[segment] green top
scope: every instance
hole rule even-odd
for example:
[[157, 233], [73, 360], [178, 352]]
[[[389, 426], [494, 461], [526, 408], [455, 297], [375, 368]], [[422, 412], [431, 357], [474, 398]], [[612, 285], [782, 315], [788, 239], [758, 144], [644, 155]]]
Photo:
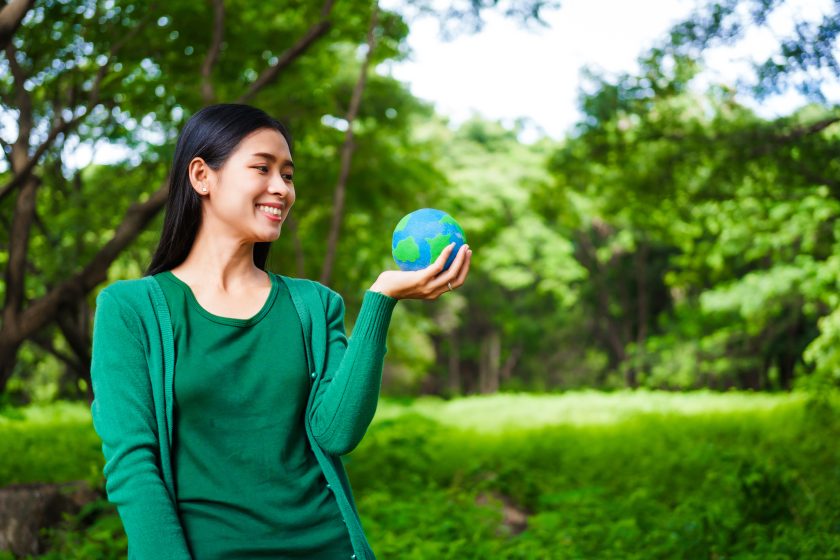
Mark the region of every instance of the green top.
[[156, 275], [165, 295], [171, 314], [175, 348], [173, 460], [178, 514], [193, 557], [202, 559], [305, 558], [312, 560], [348, 559], [354, 553], [339, 508], [305, 436], [304, 415], [309, 379], [302, 328], [287, 287], [276, 275], [270, 273], [271, 291], [259, 312], [247, 319], [224, 317], [210, 313], [200, 305], [189, 286], [168, 270]]
[[[94, 318], [91, 375], [94, 397], [91, 410], [94, 428], [103, 442], [105, 487], [109, 500], [115, 504], [128, 537], [128, 560], [192, 560], [177, 512], [173, 458], [175, 344], [171, 315], [159, 282], [153, 275], [139, 279], [116, 281], [98, 293]], [[317, 282], [278, 275], [287, 287], [303, 330], [303, 339], [311, 381], [304, 413], [304, 427], [311, 449], [336, 500], [358, 560], [375, 560], [375, 555], [368, 544], [340, 456], [352, 451], [360, 442], [375, 413], [380, 387], [387, 331], [397, 299], [367, 290], [350, 339], [344, 331], [344, 302], [339, 294]]]

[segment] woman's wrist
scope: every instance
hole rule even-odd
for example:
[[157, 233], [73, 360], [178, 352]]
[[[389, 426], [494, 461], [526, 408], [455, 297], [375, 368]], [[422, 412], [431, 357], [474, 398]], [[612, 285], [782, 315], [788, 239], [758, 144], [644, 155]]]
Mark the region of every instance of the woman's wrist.
[[377, 280], [369, 289], [369, 291], [379, 293], [392, 298], [397, 299], [396, 295], [392, 293], [381, 283]]

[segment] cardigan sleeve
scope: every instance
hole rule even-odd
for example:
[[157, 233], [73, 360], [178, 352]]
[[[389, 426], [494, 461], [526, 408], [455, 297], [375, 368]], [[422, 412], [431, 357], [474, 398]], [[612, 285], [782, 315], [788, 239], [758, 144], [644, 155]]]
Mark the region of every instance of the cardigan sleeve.
[[94, 397], [91, 410], [95, 430], [101, 439], [105, 463], [103, 471], [108, 499], [116, 506], [128, 538], [129, 558], [137, 560], [187, 560], [191, 558], [173, 500], [166, 488], [161, 477], [158, 441], [153, 398], [145, 351], [138, 334], [142, 332], [139, 319], [134, 311], [122, 305], [106, 288], [97, 296], [93, 332], [91, 374]]
[[359, 314], [349, 341], [346, 336], [344, 323], [345, 305], [340, 295], [331, 290], [327, 305], [327, 341], [324, 377], [320, 380], [315, 397], [310, 418], [313, 435], [320, 446], [329, 454], [342, 455], [350, 452], [359, 444], [373, 418], [377, 405], [381, 385], [384, 356], [387, 351], [385, 343], [392, 312], [398, 300], [384, 294], [366, 290]]

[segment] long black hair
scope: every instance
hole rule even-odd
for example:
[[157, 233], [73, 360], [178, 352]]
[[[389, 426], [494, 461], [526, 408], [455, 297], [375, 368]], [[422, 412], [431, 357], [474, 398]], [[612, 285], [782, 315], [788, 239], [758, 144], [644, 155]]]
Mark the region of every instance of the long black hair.
[[[169, 176], [169, 190], [161, 238], [145, 275], [152, 275], [174, 268], [185, 260], [191, 250], [200, 226], [202, 213], [200, 195], [191, 187], [188, 168], [193, 158], [200, 157], [214, 170], [219, 170], [244, 137], [256, 130], [266, 128], [277, 130], [286, 140], [291, 151], [292, 141], [289, 133], [284, 125], [258, 108], [242, 104], [216, 104], [201, 109], [188, 120], [179, 135]], [[264, 271], [272, 242], [256, 242], [253, 253], [255, 265]]]

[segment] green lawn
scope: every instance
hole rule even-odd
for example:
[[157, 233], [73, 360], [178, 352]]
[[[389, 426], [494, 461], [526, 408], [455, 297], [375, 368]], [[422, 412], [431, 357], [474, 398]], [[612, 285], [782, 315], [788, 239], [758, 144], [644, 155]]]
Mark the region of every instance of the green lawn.
[[[698, 558], [727, 559], [840, 558], [840, 407], [815, 404], [802, 395], [620, 393], [579, 392], [560, 395], [498, 395], [445, 401], [425, 398], [410, 402], [382, 401], [376, 418], [361, 446], [345, 459], [366, 531], [377, 556], [384, 559]], [[62, 404], [23, 411], [24, 420], [0, 419], [0, 447], [14, 451], [0, 458], [0, 482], [85, 479], [99, 482], [100, 452], [85, 406]], [[86, 531], [60, 532], [58, 550], [51, 558], [117, 558], [124, 554], [124, 539], [117, 519], [106, 509]]]

